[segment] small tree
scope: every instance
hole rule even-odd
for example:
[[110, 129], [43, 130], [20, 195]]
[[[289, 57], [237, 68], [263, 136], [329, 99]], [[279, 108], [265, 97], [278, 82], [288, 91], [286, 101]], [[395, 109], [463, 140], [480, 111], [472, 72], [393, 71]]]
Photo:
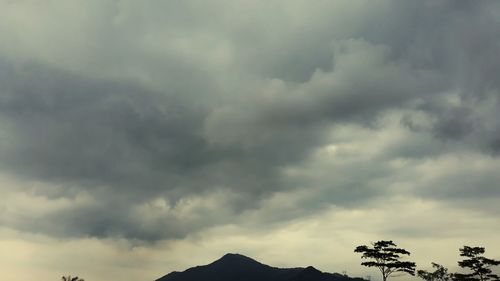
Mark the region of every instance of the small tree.
[[362, 262], [361, 265], [369, 267], [375, 267], [379, 269], [382, 275], [383, 281], [386, 281], [388, 277], [395, 276], [394, 273], [407, 273], [411, 275], [415, 275], [415, 268], [416, 264], [413, 262], [405, 261], [401, 261], [401, 255], [410, 255], [410, 253], [404, 249], [400, 248], [392, 241], [386, 241], [382, 240], [371, 244], [374, 247], [369, 247], [365, 245], [362, 245], [355, 248], [354, 252], [362, 253], [362, 259], [367, 259], [370, 261]]
[[418, 277], [419, 277], [427, 281], [449, 281], [451, 278], [450, 274], [448, 273], [448, 269], [441, 265], [433, 262], [432, 265], [435, 269], [433, 272], [429, 272], [424, 270], [418, 270], [417, 273]]
[[69, 275], [67, 276], [62, 276], [62, 280], [65, 281], [84, 281], [84, 279], [80, 279], [79, 277], [75, 276], [76, 277], [72, 277]]
[[468, 269], [472, 271], [471, 273], [467, 274], [456, 273], [452, 275], [453, 279], [457, 281], [500, 281], [500, 277], [497, 275], [492, 273], [491, 267], [500, 265], [500, 261], [487, 258], [482, 255], [486, 252], [484, 247], [475, 247], [465, 246], [460, 249], [460, 256], [467, 258], [458, 262], [458, 265], [463, 268]]

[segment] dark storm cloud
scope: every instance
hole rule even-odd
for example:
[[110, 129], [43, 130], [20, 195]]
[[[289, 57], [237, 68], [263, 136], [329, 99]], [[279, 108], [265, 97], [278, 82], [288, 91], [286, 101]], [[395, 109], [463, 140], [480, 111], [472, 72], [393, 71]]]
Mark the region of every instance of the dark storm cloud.
[[472, 168], [467, 170], [460, 169], [460, 172], [454, 172], [436, 179], [428, 184], [437, 187], [430, 190], [428, 189], [421, 192], [428, 197], [450, 199], [462, 199], [493, 198], [500, 197], [500, 192], [498, 188], [498, 183], [500, 179], [497, 173], [493, 172], [499, 167], [494, 165], [490, 165], [496, 169], [489, 168], [482, 170]]
[[185, 107], [182, 102], [166, 95], [162, 96], [133, 83], [117, 81], [103, 81], [88, 79], [36, 64], [27, 64], [17, 68], [3, 62], [2, 91], [0, 106], [3, 122], [8, 128], [6, 134], [9, 139], [2, 148], [5, 168], [33, 177], [51, 181], [65, 181], [88, 182], [90, 187], [94, 184], [104, 184], [135, 185], [142, 182], [144, 189], [152, 188], [158, 179], [158, 167], [162, 167], [160, 172], [170, 171], [174, 174], [181, 174], [192, 166], [203, 165], [206, 146], [199, 134], [203, 112], [195, 112]]
[[[65, 59], [51, 59], [51, 49], [40, 47], [40, 57], [9, 50], [0, 63], [1, 170], [25, 179], [45, 182], [43, 186], [35, 188], [35, 194], [52, 198], [74, 198], [81, 194], [89, 195], [92, 202], [49, 213], [42, 219], [29, 214], [19, 220], [4, 218], [1, 222], [15, 228], [58, 236], [118, 236], [146, 240], [181, 237], [207, 226], [234, 221], [244, 211], [253, 209], [277, 192], [311, 188], [319, 193], [306, 202], [304, 213], [329, 203], [347, 206], [386, 194], [387, 187], [402, 179], [391, 174], [400, 172], [386, 163], [399, 158], [419, 159], [449, 152], [442, 143], [453, 142], [467, 150], [477, 150], [495, 154], [500, 151], [499, 84], [494, 74], [500, 72], [497, 52], [500, 42], [497, 34], [499, 3], [486, 1], [469, 4], [464, 1], [407, 1], [345, 2], [314, 4], [298, 1], [279, 4], [235, 4], [218, 2], [197, 10], [194, 4], [140, 4], [125, 1], [118, 4], [89, 2], [88, 12], [97, 19], [91, 24], [83, 22], [82, 34], [98, 43], [88, 50], [70, 40], [59, 48], [80, 50], [81, 55], [60, 53]], [[390, 111], [417, 112], [428, 118], [423, 123], [410, 113], [402, 115], [401, 124], [419, 137], [395, 144], [384, 155], [352, 160], [343, 153], [330, 172], [311, 162], [311, 154], [330, 142], [329, 135], [341, 125], [356, 124], [375, 133], [385, 129], [380, 117]], [[305, 166], [319, 172], [306, 175], [288, 176], [285, 169]], [[481, 181], [485, 194], [491, 193], [491, 181]], [[222, 6], [230, 12], [221, 15]]]
[[[31, 178], [57, 183], [64, 183], [87, 189], [97, 189], [118, 188], [133, 197], [149, 197], [164, 192], [176, 197], [202, 190], [220, 187], [236, 188], [244, 192], [259, 194], [279, 189], [274, 179], [275, 167], [301, 156], [301, 150], [307, 149], [310, 137], [301, 135], [293, 130], [278, 133], [269, 140], [246, 148], [238, 144], [223, 146], [209, 143], [203, 133], [203, 123], [209, 109], [191, 107], [180, 97], [154, 92], [137, 83], [112, 80], [108, 81], [92, 79], [35, 64], [29, 64], [16, 67], [4, 62], [3, 69], [2, 94], [0, 105], [7, 141], [3, 143], [2, 150], [4, 169]], [[287, 137], [291, 141], [283, 148], [278, 147]]]
[[[280, 165], [302, 156], [303, 150], [308, 148], [309, 136], [300, 136], [298, 131], [283, 132], [262, 143], [248, 147], [237, 145], [221, 146], [209, 143], [203, 135], [203, 124], [207, 109], [188, 107], [184, 101], [167, 93], [154, 92], [137, 83], [112, 80], [111, 81], [92, 79], [37, 64], [14, 65], [3, 61], [2, 66], [2, 95], [0, 100], [3, 134], [6, 138], [1, 147], [3, 170], [28, 179], [49, 182], [53, 187], [46, 186], [35, 188], [37, 194], [57, 198], [61, 196], [73, 196], [81, 192], [89, 192], [96, 195], [97, 206], [74, 206], [65, 211], [46, 216], [43, 223], [36, 217], [25, 217], [16, 221], [15, 226], [21, 229], [57, 235], [123, 236], [148, 240], [186, 235], [192, 229], [211, 223], [215, 223], [225, 217], [215, 217], [211, 220], [196, 220], [192, 222], [187, 218], [170, 215], [163, 216], [155, 225], [142, 228], [140, 218], [135, 217], [130, 208], [159, 196], [176, 205], [180, 199], [197, 193], [224, 188], [246, 194], [247, 198], [237, 202], [223, 202], [229, 209], [242, 210], [252, 206], [254, 199], [281, 189], [276, 173]], [[288, 138], [292, 139], [286, 147], [278, 146]]]
[[[418, 9], [421, 21], [415, 23], [416, 39], [407, 41], [415, 46], [407, 48], [412, 51], [408, 54], [413, 63], [425, 65], [437, 70], [447, 82], [449, 93], [455, 96], [451, 102], [438, 96], [424, 102], [417, 108], [435, 118], [435, 124], [430, 129], [435, 136], [447, 140], [474, 142], [477, 148], [495, 153], [495, 140], [500, 128], [495, 112], [499, 106], [499, 85], [496, 75], [500, 70], [499, 56], [495, 55], [500, 45], [500, 39], [495, 28], [500, 22], [498, 18], [499, 3], [494, 1], [486, 1], [475, 3], [464, 1], [436, 1], [435, 3], [427, 2]], [[432, 10], [427, 14], [423, 14], [422, 7], [437, 8]]]

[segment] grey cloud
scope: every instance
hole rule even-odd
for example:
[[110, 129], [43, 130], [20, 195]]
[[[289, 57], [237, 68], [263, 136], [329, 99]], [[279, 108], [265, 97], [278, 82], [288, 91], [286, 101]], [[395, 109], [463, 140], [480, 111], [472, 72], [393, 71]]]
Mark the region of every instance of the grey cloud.
[[[51, 197], [70, 196], [84, 192], [95, 194], [98, 206], [83, 206], [56, 213], [44, 218], [45, 222], [20, 217], [14, 227], [57, 235], [121, 236], [148, 240], [186, 235], [192, 230], [218, 221], [222, 218], [191, 221], [186, 217], [168, 216], [155, 227], [143, 228], [139, 220], [131, 218], [129, 209], [156, 197], [163, 197], [174, 205], [196, 193], [219, 189], [229, 189], [246, 195], [246, 199], [233, 202], [221, 202], [228, 208], [241, 211], [254, 206], [254, 200], [283, 188], [278, 175], [279, 167], [303, 156], [310, 137], [301, 135], [295, 130], [273, 135], [266, 141], [256, 146], [226, 145], [211, 144], [203, 135], [203, 127], [208, 109], [191, 108], [180, 98], [164, 93], [157, 93], [136, 83], [90, 79], [37, 64], [28, 64], [17, 67], [5, 62], [2, 66], [3, 89], [0, 105], [3, 121], [3, 134], [9, 138], [1, 146], [3, 170], [31, 180], [45, 181], [55, 186], [48, 189], [44, 186], [35, 189], [38, 195]], [[286, 146], [278, 146], [288, 138], [293, 141]]]
[[[172, 97], [162, 96], [134, 84], [115, 81], [102, 81], [90, 80], [38, 65], [24, 65], [20, 71], [4, 63], [3, 86], [1, 104], [2, 115], [9, 128], [4, 134], [12, 139], [1, 148], [6, 168], [37, 178], [56, 181], [61, 180], [88, 181], [92, 184], [94, 180], [98, 183], [116, 182], [122, 185], [136, 181], [143, 183], [145, 189], [152, 186], [159, 174], [153, 167], [165, 165], [165, 171], [171, 170], [181, 174], [186, 166], [202, 164], [205, 145], [196, 132], [201, 125], [201, 112], [190, 111], [179, 101]], [[196, 161], [190, 156], [190, 152], [197, 154]], [[151, 179], [143, 174], [148, 171]]]
[[[11, 227], [63, 236], [119, 236], [147, 240], [180, 237], [204, 227], [234, 220], [244, 211], [258, 208], [260, 202], [279, 192], [311, 189], [320, 194], [305, 204], [304, 209], [314, 210], [316, 204], [336, 204], [348, 206], [390, 192], [384, 185], [397, 184], [399, 170], [390, 167], [390, 160], [405, 158], [419, 160], [459, 149], [479, 149], [494, 154], [500, 150], [498, 112], [499, 84], [496, 78], [499, 38], [496, 34], [498, 3], [486, 1], [473, 5], [460, 1], [377, 1], [373, 3], [350, 1], [315, 4], [305, 1], [268, 4], [235, 4], [228, 0], [211, 4], [193, 2], [142, 4], [132, 1], [95, 2], [82, 7], [67, 4], [70, 11], [80, 10], [96, 20], [90, 22], [80, 17], [59, 28], [65, 36], [77, 30], [94, 44], [84, 45], [70, 38], [58, 47], [33, 37], [16, 41], [22, 48], [0, 49], [4, 58], [0, 63], [1, 169], [23, 179], [43, 181], [54, 187], [36, 189], [37, 194], [54, 198], [75, 196], [80, 193], [91, 193], [96, 205], [80, 206], [47, 215], [45, 224], [28, 223]], [[409, 114], [400, 123], [419, 135], [414, 140], [394, 144], [390, 152], [351, 163], [346, 155], [333, 166], [334, 173], [322, 172], [290, 177], [282, 172], [288, 168], [325, 169], [309, 161], [316, 150], [330, 142], [329, 135], [343, 124], [357, 124], [377, 132], [386, 129], [380, 117], [394, 110], [418, 112], [426, 116], [430, 122], [421, 124]], [[234, 194], [200, 209], [215, 214], [204, 219], [189, 219], [199, 212], [157, 214], [147, 226], [133, 210], [156, 199], [163, 199], [174, 209], [181, 207], [183, 200], [201, 195], [208, 196], [219, 190]], [[51, 21], [41, 16], [40, 25], [51, 31]], [[60, 33], [47, 32], [48, 39], [59, 39]], [[456, 142], [458, 148], [443, 147], [445, 142]], [[479, 182], [489, 193], [489, 182]], [[37, 53], [26, 46], [39, 45]], [[21, 31], [34, 31], [20, 25]], [[221, 14], [222, 6], [230, 12]]]
[[463, 108], [454, 108], [444, 113], [440, 116], [439, 121], [434, 124], [433, 131], [435, 131], [438, 137], [446, 139], [447, 138], [456, 139], [465, 137], [466, 135], [474, 132], [474, 129], [481, 125], [475, 124], [470, 118], [470, 112]]
[[[430, 175], [424, 175], [425, 180], [419, 183], [421, 188], [414, 190], [419, 194], [429, 198], [445, 199], [454, 201], [467, 200], [475, 201], [479, 199], [497, 198], [500, 197], [500, 192], [498, 189], [499, 175], [494, 171], [498, 170], [499, 162], [497, 158], [487, 157], [483, 158], [478, 154], [466, 154], [454, 157], [449, 155], [449, 159], [445, 160], [440, 163], [432, 164], [433, 170], [430, 171]], [[434, 168], [441, 168], [440, 173]]]
[[[494, 73], [498, 73], [498, 56], [494, 55], [500, 44], [500, 39], [496, 33], [494, 26], [499, 24], [497, 13], [499, 7], [498, 2], [488, 1], [472, 4], [465, 1], [437, 1], [442, 9], [437, 9], [443, 16], [429, 18], [423, 15], [425, 22], [431, 23], [433, 27], [418, 23], [418, 27], [427, 26], [427, 28], [418, 28], [417, 36], [421, 41], [414, 47], [420, 49], [419, 54], [426, 54], [432, 63], [431, 66], [439, 71], [448, 82], [448, 90], [455, 96], [453, 102], [444, 102], [438, 97], [426, 101], [424, 106], [418, 106], [435, 119], [435, 124], [430, 129], [439, 139], [463, 141], [489, 153], [495, 153], [494, 141], [499, 129], [496, 117], [492, 116], [492, 111], [497, 111], [498, 105], [499, 83]], [[426, 58], [421, 55], [416, 58]]]

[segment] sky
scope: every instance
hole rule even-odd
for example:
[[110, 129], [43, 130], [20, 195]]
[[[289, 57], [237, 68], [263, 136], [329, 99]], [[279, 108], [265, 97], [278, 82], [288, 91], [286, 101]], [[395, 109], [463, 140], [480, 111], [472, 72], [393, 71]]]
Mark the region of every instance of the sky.
[[389, 239], [411, 252], [418, 269], [431, 269], [431, 262], [438, 262], [457, 272], [458, 249], [465, 245], [486, 247], [486, 256], [500, 259], [500, 63], [500, 1], [389, 0], [177, 1], [90, 0], [86, 1], [0, 1], [0, 279], [12, 281], [57, 280], [64, 274], [78, 275], [88, 281], [123, 280], [153, 280], [169, 272], [211, 262], [228, 252], [244, 254], [267, 264], [283, 267], [314, 266], [320, 270], [381, 279], [376, 270], [362, 268], [355, 246]]

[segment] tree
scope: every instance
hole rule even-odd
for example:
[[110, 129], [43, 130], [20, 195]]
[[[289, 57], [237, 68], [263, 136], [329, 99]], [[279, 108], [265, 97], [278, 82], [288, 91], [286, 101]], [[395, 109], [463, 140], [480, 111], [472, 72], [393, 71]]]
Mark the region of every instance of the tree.
[[63, 276], [62, 279], [64, 281], [84, 281], [84, 279], [80, 279], [79, 277], [75, 276], [76, 277], [72, 277], [69, 275], [67, 276]]
[[492, 267], [500, 265], [500, 261], [484, 257], [485, 249], [484, 247], [475, 247], [465, 246], [460, 249], [460, 256], [467, 258], [463, 260], [458, 262], [458, 265], [463, 268], [471, 270], [473, 272], [466, 274], [456, 273], [452, 276], [454, 280], [459, 281], [500, 281], [500, 277], [497, 275], [492, 273]]
[[429, 272], [424, 270], [418, 270], [417, 273], [418, 277], [419, 277], [427, 281], [448, 281], [451, 279], [451, 275], [448, 273], [448, 269], [441, 265], [433, 262], [432, 265], [435, 269], [433, 272]]
[[362, 262], [361, 265], [369, 267], [375, 267], [379, 269], [382, 275], [383, 281], [386, 281], [388, 277], [395, 276], [394, 273], [407, 273], [411, 275], [415, 275], [415, 268], [416, 264], [413, 262], [405, 261], [401, 261], [401, 255], [410, 255], [410, 253], [404, 249], [400, 248], [392, 241], [386, 241], [382, 240], [371, 244], [374, 247], [369, 247], [365, 245], [362, 245], [355, 248], [354, 252], [362, 253], [362, 259], [367, 259], [370, 261]]

